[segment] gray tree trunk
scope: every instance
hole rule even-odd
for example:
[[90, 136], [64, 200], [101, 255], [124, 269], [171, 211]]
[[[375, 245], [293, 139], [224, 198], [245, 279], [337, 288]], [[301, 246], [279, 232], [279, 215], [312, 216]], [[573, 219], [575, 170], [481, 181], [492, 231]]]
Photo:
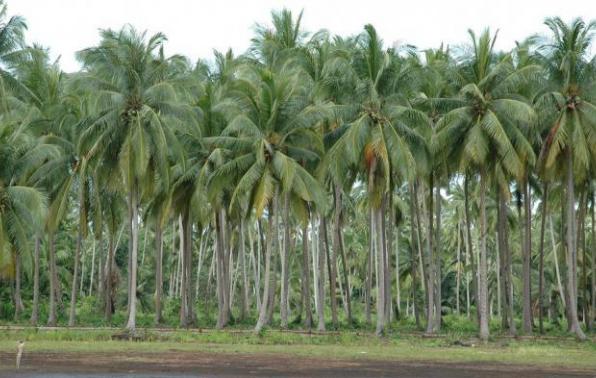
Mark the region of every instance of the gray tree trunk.
[[543, 188], [543, 193], [542, 204], [541, 208], [542, 214], [540, 234], [539, 261], [539, 330], [542, 335], [544, 333], [543, 318], [545, 306], [544, 301], [544, 244], [546, 225], [547, 214], [548, 206], [547, 208], [548, 194], [548, 183], [544, 181]]
[[266, 324], [267, 320], [267, 316], [269, 296], [269, 289], [271, 278], [271, 255], [273, 247], [273, 239], [278, 237], [277, 236], [274, 229], [274, 221], [273, 206], [269, 206], [267, 238], [265, 249], [265, 270], [263, 279], [264, 281], [262, 299], [257, 323], [255, 327], [255, 332], [259, 333]]
[[162, 321], [162, 306], [163, 284], [163, 234], [161, 220], [156, 218], [155, 229], [155, 321], [154, 319], [155, 325], [160, 325]]
[[136, 302], [137, 298], [136, 294], [137, 284], [137, 266], [138, 244], [138, 232], [139, 234], [138, 215], [139, 202], [138, 195], [138, 187], [135, 181], [131, 191], [129, 200], [131, 209], [129, 217], [130, 225], [130, 234], [132, 239], [132, 243], [130, 253], [129, 267], [130, 277], [130, 283], [128, 296], [129, 308], [129, 314], [126, 327], [129, 332], [133, 333], [136, 329]]
[[289, 304], [288, 300], [289, 288], [289, 268], [290, 244], [290, 220], [289, 197], [289, 193], [283, 193], [283, 205], [284, 241], [284, 247], [281, 256], [281, 273], [282, 277], [281, 284], [281, 299], [280, 306], [281, 328], [286, 330], [288, 327], [288, 308]]
[[531, 334], [532, 332], [531, 294], [531, 216], [530, 205], [531, 199], [529, 193], [529, 186], [527, 174], [521, 184], [522, 190], [522, 198], [524, 210], [522, 229], [522, 305], [522, 326], [524, 334]]
[[318, 241], [319, 245], [317, 267], [318, 272], [316, 286], [317, 284], [317, 298], [316, 303], [318, 318], [318, 331], [325, 331], [324, 305], [325, 299], [325, 293], [324, 289], [325, 281], [325, 258], [326, 260], [324, 237], [325, 230], [324, 226], [323, 215], [319, 213], [319, 224]]
[[310, 273], [309, 268], [310, 266], [308, 246], [308, 223], [304, 223], [302, 230], [302, 259], [303, 257], [302, 266], [302, 278], [303, 306], [305, 313], [305, 318], [304, 325], [306, 329], [310, 330], [312, 326], [312, 309], [311, 305], [310, 284]]
[[567, 190], [567, 215], [566, 219], [567, 225], [567, 231], [566, 235], [567, 239], [567, 268], [568, 272], [567, 277], [567, 282], [569, 297], [568, 306], [570, 321], [570, 332], [575, 333], [578, 339], [584, 340], [586, 337], [579, 324], [577, 309], [577, 284], [576, 280], [577, 274], [577, 261], [576, 238], [574, 180], [573, 167], [573, 154], [568, 146], [566, 155], [567, 161], [567, 178], [566, 182]]
[[480, 328], [479, 337], [485, 342], [487, 341], [489, 336], [488, 317], [488, 290], [487, 267], [487, 253], [486, 238], [487, 234], [486, 223], [486, 180], [485, 173], [481, 171], [480, 184], [480, 252], [480, 256], [478, 268], [479, 276], [478, 288], [479, 294], [480, 322]]

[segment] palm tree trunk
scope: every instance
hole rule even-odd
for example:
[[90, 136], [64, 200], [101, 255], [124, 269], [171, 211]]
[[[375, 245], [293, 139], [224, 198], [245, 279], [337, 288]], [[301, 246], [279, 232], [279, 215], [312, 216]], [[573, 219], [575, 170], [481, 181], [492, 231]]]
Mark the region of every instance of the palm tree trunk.
[[588, 327], [590, 331], [594, 331], [594, 323], [596, 316], [596, 192], [593, 192], [591, 198], [591, 234], [592, 240], [591, 263], [591, 311], [590, 313]]
[[319, 213], [319, 224], [318, 241], [319, 245], [318, 250], [318, 255], [317, 268], [318, 272], [317, 276], [317, 299], [316, 303], [318, 318], [318, 331], [325, 331], [324, 305], [325, 301], [325, 293], [324, 289], [325, 281], [325, 259], [326, 259], [324, 235], [325, 231], [324, 219], [323, 215]]
[[583, 288], [583, 320], [586, 327], [588, 327], [589, 307], [589, 296], [587, 280], [587, 262], [585, 238], [585, 219], [587, 211], [587, 190], [584, 189], [581, 194], [579, 205], [578, 220], [578, 236], [577, 238], [579, 247], [582, 249], [582, 283], [581, 287]]
[[567, 308], [566, 304], [566, 300], [565, 291], [562, 282], [560, 270], [559, 266], [557, 249], [555, 239], [554, 228], [552, 218], [552, 216], [549, 216], [549, 227], [550, 231], [552, 248], [553, 252], [553, 258], [555, 267], [555, 271], [557, 282], [558, 291], [561, 301], [563, 308]]
[[483, 169], [480, 174], [480, 247], [480, 256], [478, 268], [479, 278], [478, 286], [480, 317], [480, 328], [479, 337], [485, 342], [487, 341], [489, 336], [488, 317], [488, 291], [487, 268], [487, 253], [486, 238], [487, 234], [486, 225], [486, 176]]
[[475, 254], [472, 241], [471, 224], [470, 210], [469, 203], [469, 175], [466, 173], [464, 181], [464, 206], [466, 229], [466, 234], [468, 249], [469, 247], [468, 253], [470, 257], [471, 268], [472, 274], [472, 294], [474, 301], [476, 304], [476, 311], [477, 315], [476, 319], [479, 323], [480, 319], [479, 294], [478, 291], [478, 282], [477, 269], [474, 257]]
[[371, 313], [372, 291], [372, 274], [373, 266], [374, 244], [374, 238], [373, 234], [374, 226], [374, 219], [372, 207], [370, 207], [369, 216], [369, 249], [367, 259], [366, 281], [365, 304], [365, 315], [367, 324], [371, 324]]
[[377, 316], [376, 335], [383, 335], [385, 328], [385, 299], [384, 258], [383, 254], [384, 246], [383, 233], [382, 224], [383, 224], [382, 220], [383, 214], [382, 207], [374, 209], [375, 222], [374, 223], [374, 233], [376, 241], [375, 246], [377, 257]]
[[545, 308], [544, 303], [544, 241], [545, 237], [546, 223], [548, 207], [548, 182], [545, 181], [543, 185], [542, 214], [540, 236], [539, 259], [539, 331], [542, 335], [544, 332], [543, 320], [544, 308]]
[[188, 327], [193, 324], [192, 303], [192, 284], [191, 280], [192, 276], [192, 250], [191, 246], [192, 240], [192, 224], [190, 216], [190, 209], [187, 207], [182, 215], [182, 234], [183, 238], [182, 243], [183, 247], [181, 257], [182, 261], [181, 278], [181, 302], [180, 323], [181, 327]]
[[225, 210], [221, 209], [217, 213], [217, 231], [216, 254], [216, 266], [217, 268], [216, 281], [218, 297], [218, 319], [216, 328], [221, 329], [226, 326], [227, 322], [227, 302], [226, 298], [228, 294], [227, 293], [226, 277], [224, 265], [227, 264], [225, 251], [226, 247], [225, 238]]
[[137, 265], [138, 243], [138, 235], [139, 231], [138, 218], [138, 209], [139, 205], [138, 192], [138, 188], [136, 180], [131, 189], [129, 196], [130, 205], [129, 206], [130, 212], [129, 210], [130, 234], [132, 239], [131, 250], [129, 251], [130, 257], [129, 263], [130, 283], [128, 296], [129, 308], [129, 314], [126, 327], [128, 331], [132, 333], [136, 330], [136, 302], [137, 298], [136, 294], [137, 284]]
[[418, 286], [418, 281], [417, 252], [418, 248], [417, 237], [417, 231], [415, 227], [416, 224], [414, 207], [416, 204], [414, 197], [415, 192], [413, 184], [410, 184], [410, 240], [410, 251], [411, 269], [410, 267], [412, 282], [412, 292], [413, 310], [417, 328], [421, 329], [420, 318], [420, 311], [418, 307], [418, 301], [416, 301], [416, 293]]
[[435, 333], [440, 331], [442, 322], [442, 298], [441, 293], [442, 289], [441, 270], [441, 256], [440, 252], [441, 242], [441, 202], [440, 185], [437, 184], [435, 190], [436, 199], [435, 200], [435, 209], [436, 213], [435, 218], [436, 223], [435, 234], [435, 277], [435, 294], [434, 298], [435, 302], [435, 316], [434, 320], [435, 322], [434, 329]]
[[96, 245], [96, 241], [95, 236], [92, 240], [92, 247], [91, 264], [91, 268], [89, 276], [89, 282], [88, 295], [91, 296], [93, 291], [93, 287], [95, 270], [95, 265]]
[[427, 324], [426, 333], [430, 334], [434, 333], [435, 294], [435, 290], [434, 247], [434, 235], [433, 231], [434, 215], [434, 210], [433, 191], [434, 187], [433, 178], [432, 173], [429, 182], [429, 197], [428, 195], [429, 206], [426, 210], [425, 201], [422, 201], [423, 211], [427, 217], [427, 236], [426, 240], [427, 250], [425, 262], [426, 270], [426, 283], [427, 305], [426, 311], [427, 317]]
[[310, 272], [309, 266], [310, 266], [308, 246], [308, 223], [305, 222], [302, 229], [302, 256], [303, 259], [302, 264], [302, 278], [303, 306], [305, 313], [305, 320], [304, 325], [306, 329], [310, 330], [312, 326], [312, 309], [311, 305], [310, 284]]
[[510, 253], [508, 235], [508, 224], [507, 215], [508, 209], [505, 194], [497, 185], [496, 190], [497, 201], [498, 203], [497, 210], [498, 242], [500, 265], [499, 265], [501, 280], [501, 289], [502, 313], [502, 328], [508, 328], [511, 335], [515, 335], [516, 331], [514, 319], [514, 312], [513, 303], [511, 295], [512, 291], [511, 284]]
[[49, 311], [47, 325], [50, 326], [56, 326], [57, 322], [57, 302], [56, 298], [57, 280], [55, 254], [54, 233], [49, 231], [48, 236], [48, 257], [50, 269], [50, 275], [49, 279], [50, 283], [49, 298]]
[[570, 331], [576, 334], [577, 338], [584, 340], [586, 337], [579, 324], [577, 310], [577, 295], [576, 270], [577, 261], [576, 238], [574, 180], [573, 165], [573, 155], [569, 146], [566, 151], [567, 165], [567, 178], [566, 182], [567, 196], [567, 217], [566, 215], [567, 229], [566, 235], [567, 241], [567, 268], [568, 272], [567, 277], [567, 282], [569, 297], [568, 305], [570, 320]]
[[278, 237], [276, 236], [274, 228], [274, 206], [269, 205], [267, 239], [265, 249], [265, 266], [263, 291], [258, 321], [255, 327], [255, 332], [257, 333], [261, 332], [262, 328], [266, 325], [269, 295], [269, 287], [271, 279], [271, 256], [273, 245], [273, 239]]
[[115, 236], [112, 231], [109, 232], [108, 249], [108, 255], [106, 264], [105, 285], [104, 295], [105, 297], [104, 309], [106, 322], [110, 325], [112, 316], [114, 300], [113, 295], [113, 289], [112, 285], [113, 281], [113, 272], [115, 252], [114, 239]]
[[163, 234], [161, 220], [156, 218], [155, 227], [155, 279], [155, 325], [160, 325], [162, 321], [162, 305], [163, 283]]
[[335, 206], [339, 205], [340, 210], [338, 215], [336, 215], [336, 232], [338, 233], [339, 245], [339, 250], [341, 258], [342, 267], [343, 273], [343, 285], [345, 289], [345, 295], [347, 318], [348, 325], [352, 324], [351, 292], [349, 282], [349, 272], [347, 267], [347, 263], [344, 245], [343, 236], [342, 226], [341, 195], [341, 191], [339, 187], [336, 187], [337, 192], [336, 193], [339, 203]]
[[243, 286], [241, 292], [241, 314], [240, 316], [243, 321], [248, 315], [249, 311], [249, 282], [248, 277], [246, 257], [245, 234], [244, 225], [245, 221], [243, 217], [241, 217], [240, 222], [240, 251], [240, 260]]
[[[338, 321], [337, 298], [336, 294], [337, 280], [337, 250], [334, 245], [333, 252], [329, 246], [327, 234], [327, 221], [326, 217], [323, 217], [324, 242], [327, 261], [327, 265], [329, 284], [329, 294], [331, 306], [332, 314], [332, 325], [334, 329], [338, 329]], [[335, 245], [335, 236], [333, 242]]]
[[522, 326], [524, 334], [531, 334], [532, 332], [531, 294], [531, 215], [530, 204], [531, 200], [529, 192], [529, 186], [527, 172], [521, 184], [522, 191], [521, 195], [524, 209], [522, 233], [522, 302], [523, 306], [522, 313]]
[[288, 308], [289, 304], [288, 300], [289, 286], [289, 267], [290, 245], [290, 221], [289, 198], [289, 193], [284, 193], [283, 215], [284, 229], [284, 245], [283, 252], [281, 255], [282, 260], [281, 263], [281, 270], [282, 280], [280, 310], [281, 324], [281, 328], [284, 329], [288, 328]]
[[384, 289], [385, 296], [384, 300], [385, 314], [385, 321], [390, 323], [392, 316], [391, 282], [391, 276], [389, 270], [389, 251], [392, 251], [393, 245], [393, 228], [394, 223], [391, 217], [391, 210], [389, 213], [389, 219], [387, 222], [387, 207], [393, 208], [393, 204], [391, 194], [388, 193], [384, 195], [382, 205], [382, 219], [383, 245]]
[[40, 256], [41, 238], [37, 233], [35, 236], [34, 259], [33, 289], [33, 298], [32, 311], [30, 321], [31, 325], [37, 325], [38, 321], [39, 313], [39, 285], [40, 271], [39, 273], [40, 265]]
[[[83, 227], [84, 217], [81, 215], [77, 234], [77, 238], [75, 252], [75, 257], [74, 270], [72, 279], [72, 283], [70, 303], [70, 308], [68, 326], [71, 327], [75, 325], [76, 309], [78, 273], [80, 264], [81, 253], [83, 234]], [[84, 190], [80, 188], [79, 203], [80, 207], [80, 211], [83, 211], [84, 201], [83, 194]]]

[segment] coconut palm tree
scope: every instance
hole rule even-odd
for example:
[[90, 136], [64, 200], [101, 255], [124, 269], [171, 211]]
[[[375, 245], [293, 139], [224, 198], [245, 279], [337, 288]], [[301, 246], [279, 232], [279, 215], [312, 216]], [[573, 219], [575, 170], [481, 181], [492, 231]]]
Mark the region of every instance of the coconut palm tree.
[[162, 49], [166, 38], [161, 32], [148, 37], [145, 32], [139, 32], [128, 25], [119, 31], [102, 29], [100, 45], [80, 51], [78, 55], [85, 68], [85, 73], [79, 77], [78, 85], [93, 89], [96, 115], [94, 120], [82, 134], [82, 143], [93, 150], [96, 145], [102, 164], [112, 168], [115, 175], [122, 175], [128, 205], [129, 253], [129, 277], [128, 300], [129, 313], [126, 328], [132, 332], [136, 327], [137, 258], [138, 251], [139, 211], [143, 194], [149, 195], [152, 188], [151, 182], [158, 176], [166, 182], [169, 175], [167, 154], [169, 146], [175, 146], [175, 137], [172, 129], [174, 124], [182, 122], [194, 122], [194, 118], [186, 106], [177, 101], [176, 87], [179, 77], [171, 67], [182, 58], [178, 56], [166, 57]]
[[566, 241], [567, 253], [566, 257], [568, 273], [567, 288], [569, 299], [568, 308], [570, 320], [570, 329], [579, 339], [586, 339], [578, 321], [577, 308], [577, 234], [575, 206], [575, 184], [584, 180], [596, 160], [596, 95], [593, 84], [596, 74], [596, 63], [588, 55], [596, 25], [594, 21], [587, 23], [578, 18], [568, 24], [557, 17], [547, 19], [545, 23], [551, 31], [551, 38], [543, 40], [540, 51], [543, 65], [548, 70], [550, 86], [538, 104], [546, 119], [550, 119], [550, 130], [544, 142], [541, 154], [541, 163], [545, 170], [555, 172], [565, 184], [566, 196]]
[[480, 257], [478, 267], [478, 291], [480, 323], [480, 338], [486, 341], [489, 335], [488, 322], [488, 304], [486, 196], [490, 168], [495, 156], [508, 174], [518, 177], [522, 171], [522, 163], [515, 146], [524, 145], [524, 139], [519, 130], [520, 125], [529, 125], [535, 115], [531, 106], [515, 97], [515, 88], [534, 75], [534, 68], [523, 70], [513, 70], [510, 54], [500, 59], [493, 53], [496, 36], [491, 36], [487, 29], [478, 38], [473, 31], [469, 31], [472, 44], [471, 54], [462, 56], [460, 65], [462, 86], [456, 98], [436, 101], [450, 109], [437, 124], [439, 131], [436, 136], [436, 145], [449, 150], [447, 157], [458, 162], [462, 171], [474, 168], [480, 176], [479, 203], [480, 212], [479, 221], [480, 225], [479, 236]]

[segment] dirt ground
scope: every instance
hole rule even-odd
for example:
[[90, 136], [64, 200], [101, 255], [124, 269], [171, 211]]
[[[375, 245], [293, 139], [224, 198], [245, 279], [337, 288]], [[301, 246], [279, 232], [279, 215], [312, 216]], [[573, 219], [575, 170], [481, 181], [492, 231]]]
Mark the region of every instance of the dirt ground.
[[146, 353], [54, 353], [30, 352], [23, 356], [21, 370], [17, 371], [13, 369], [15, 355], [11, 353], [0, 353], [0, 377], [21, 378], [53, 377], [58, 378], [117, 377], [125, 377], [129, 376], [141, 378], [160, 377], [288, 377], [438, 377], [446, 378], [457, 377], [480, 377], [484, 378], [503, 377], [535, 378], [542, 377], [596, 377], [596, 371], [588, 371], [507, 365], [467, 364], [452, 364], [421, 362], [402, 362], [363, 360], [328, 360], [312, 358], [296, 358], [285, 355], [200, 353], [188, 352]]

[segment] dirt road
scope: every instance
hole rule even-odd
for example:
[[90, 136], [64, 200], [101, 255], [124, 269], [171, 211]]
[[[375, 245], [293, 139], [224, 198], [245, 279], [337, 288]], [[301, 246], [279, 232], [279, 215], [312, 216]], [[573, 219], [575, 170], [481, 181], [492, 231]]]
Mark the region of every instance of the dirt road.
[[0, 378], [31, 378], [43, 377], [58, 378], [89, 378], [108, 377], [112, 378], [129, 377], [141, 378], [164, 377], [172, 378], [201, 377], [338, 377], [346, 378], [355, 377], [480, 377], [484, 378], [505, 377], [524, 377], [528, 378], [549, 377], [596, 377], [596, 372], [511, 365], [464, 364], [446, 364], [442, 363], [378, 361], [361, 359], [351, 361], [293, 357], [285, 355], [172, 352], [162, 353], [67, 353], [63, 354], [53, 353], [31, 352], [23, 356], [22, 367], [18, 372], [14, 370], [14, 353], [0, 353]]

